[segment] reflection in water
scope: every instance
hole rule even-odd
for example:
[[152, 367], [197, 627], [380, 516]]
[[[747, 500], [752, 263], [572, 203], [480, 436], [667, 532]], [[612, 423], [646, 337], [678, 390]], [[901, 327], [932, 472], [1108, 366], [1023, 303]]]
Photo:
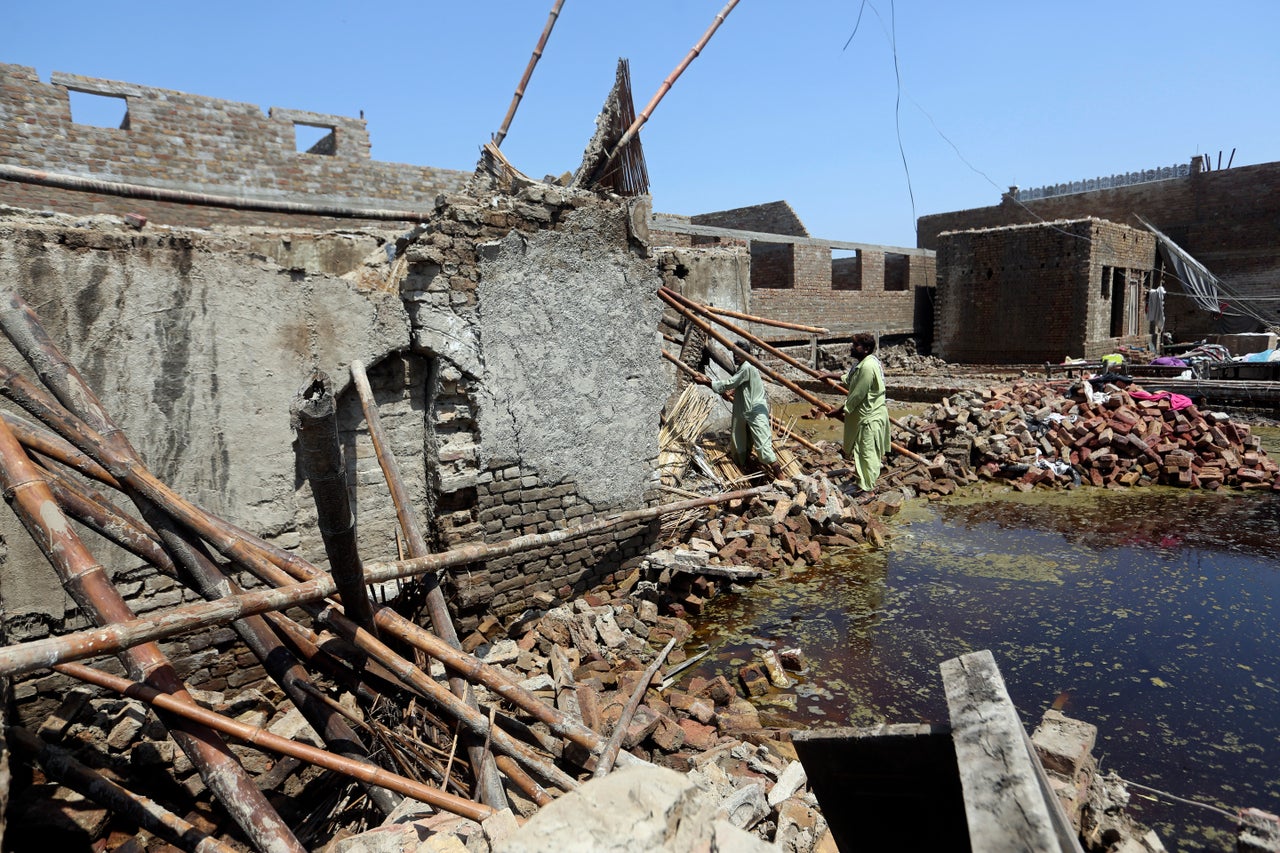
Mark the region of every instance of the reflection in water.
[[[1032, 726], [1050, 706], [1100, 727], [1097, 754], [1105, 770], [1179, 796], [1227, 808], [1280, 808], [1280, 656], [1275, 627], [1280, 615], [1280, 555], [1273, 548], [1280, 530], [1280, 501], [1265, 493], [1223, 495], [1149, 489], [1135, 492], [1020, 493], [911, 508], [886, 552], [832, 556], [824, 567], [713, 601], [699, 636], [716, 647], [717, 662], [703, 671], [725, 671], [750, 659], [753, 646], [802, 647], [812, 665], [791, 694], [767, 697], [762, 707], [778, 722], [805, 727], [947, 720], [938, 667], [942, 660], [973, 650], [991, 648], [1024, 721]], [[1170, 850], [1231, 850], [1234, 827], [1214, 812], [1145, 799], [1135, 792], [1134, 815], [1157, 829]]]

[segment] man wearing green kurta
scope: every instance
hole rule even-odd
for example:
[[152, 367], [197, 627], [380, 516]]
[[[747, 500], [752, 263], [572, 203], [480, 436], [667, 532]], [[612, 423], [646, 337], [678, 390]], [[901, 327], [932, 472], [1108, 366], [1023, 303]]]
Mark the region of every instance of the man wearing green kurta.
[[849, 390], [844, 407], [845, 417], [843, 440], [843, 454], [852, 460], [860, 489], [869, 492], [873, 491], [880, 473], [882, 460], [890, 448], [890, 425], [885, 393], [886, 388], [882, 364], [874, 354], [877, 342], [872, 334], [863, 333], [854, 335], [850, 354], [856, 361], [840, 380]]
[[770, 469], [775, 465], [777, 458], [772, 447], [771, 425], [767, 400], [759, 370], [745, 359], [741, 353], [754, 350], [749, 343], [739, 341], [734, 350], [734, 359], [738, 369], [729, 378], [711, 380], [711, 389], [719, 395], [730, 389], [734, 390], [732, 413], [732, 456], [739, 467], [745, 468], [753, 444], [763, 468]]

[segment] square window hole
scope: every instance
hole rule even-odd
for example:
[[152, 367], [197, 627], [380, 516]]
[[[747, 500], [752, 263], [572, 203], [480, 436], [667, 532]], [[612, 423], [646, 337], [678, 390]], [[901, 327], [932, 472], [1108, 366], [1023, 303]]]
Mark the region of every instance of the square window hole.
[[106, 95], [72, 90], [68, 90], [72, 121], [77, 124], [117, 129], [129, 129], [128, 100], [124, 96]]
[[294, 121], [296, 152], [325, 155], [334, 155], [336, 150], [336, 130], [333, 126], [313, 125]]

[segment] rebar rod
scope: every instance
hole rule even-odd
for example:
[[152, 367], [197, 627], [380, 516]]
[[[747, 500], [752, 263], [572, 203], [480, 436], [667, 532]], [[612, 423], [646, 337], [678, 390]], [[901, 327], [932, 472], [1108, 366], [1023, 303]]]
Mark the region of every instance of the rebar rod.
[[282, 737], [265, 730], [227, 717], [194, 704], [180, 701], [145, 684], [116, 676], [77, 663], [68, 663], [57, 666], [59, 672], [112, 691], [198, 723], [206, 728], [226, 734], [261, 749], [289, 756], [340, 774], [391, 790], [432, 806], [480, 822], [495, 812], [491, 808], [428, 786], [370, 764], [338, 756], [325, 750]]
[[[363, 362], [355, 359], [350, 366], [351, 377], [361, 404], [370, 438], [390, 493], [407, 546], [410, 558], [426, 556], [430, 551], [401, 475], [398, 462], [387, 439]], [[472, 737], [468, 737], [465, 744], [470, 762], [476, 773], [476, 786], [482, 801], [497, 809], [507, 808], [508, 802], [492, 755]], [[461, 645], [443, 592], [436, 576], [429, 574], [422, 577], [426, 607], [436, 635], [453, 648], [461, 650]], [[476, 710], [479, 706], [472, 691], [461, 677], [452, 674], [449, 681], [452, 692]]]

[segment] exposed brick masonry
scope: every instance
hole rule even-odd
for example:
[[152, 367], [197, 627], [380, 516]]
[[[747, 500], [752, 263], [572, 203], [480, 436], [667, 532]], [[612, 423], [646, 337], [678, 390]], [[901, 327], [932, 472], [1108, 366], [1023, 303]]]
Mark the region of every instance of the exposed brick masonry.
[[[1174, 240], [1242, 295], [1273, 296], [1280, 279], [1280, 162], [1194, 173], [1184, 177], [1016, 203], [1006, 196], [999, 205], [920, 217], [917, 242], [921, 248], [939, 249], [941, 232], [1091, 216], [1141, 228], [1133, 214], [1140, 215]], [[1187, 341], [1217, 331], [1213, 315], [1194, 308], [1187, 298], [1170, 298], [1166, 304], [1167, 326]]]
[[[938, 281], [935, 320], [934, 353], [950, 361], [976, 363], [1059, 361], [1066, 357], [1095, 357], [1122, 344], [1145, 344], [1145, 301], [1136, 307], [1143, 324], [1129, 336], [1112, 336], [1112, 297], [1103, 295], [1103, 268], [1149, 273], [1154, 261], [1154, 238], [1150, 233], [1099, 220], [1075, 221], [945, 233], [938, 238]], [[1139, 288], [1128, 297], [1140, 299], [1145, 292]]]
[[[56, 72], [50, 85], [41, 82], [33, 68], [0, 63], [0, 151], [7, 164], [104, 180], [254, 199], [305, 200], [364, 207], [431, 207], [437, 194], [461, 189], [470, 173], [370, 160], [370, 139], [364, 120], [276, 108], [266, 114], [256, 105]], [[139, 212], [158, 222], [199, 227], [220, 224], [334, 226], [334, 220], [153, 202], [0, 181], [0, 203], [77, 214]], [[127, 101], [127, 128], [107, 128], [73, 122], [68, 90], [122, 97]], [[312, 148], [333, 153], [298, 152], [294, 123], [333, 128], [329, 142]]]

